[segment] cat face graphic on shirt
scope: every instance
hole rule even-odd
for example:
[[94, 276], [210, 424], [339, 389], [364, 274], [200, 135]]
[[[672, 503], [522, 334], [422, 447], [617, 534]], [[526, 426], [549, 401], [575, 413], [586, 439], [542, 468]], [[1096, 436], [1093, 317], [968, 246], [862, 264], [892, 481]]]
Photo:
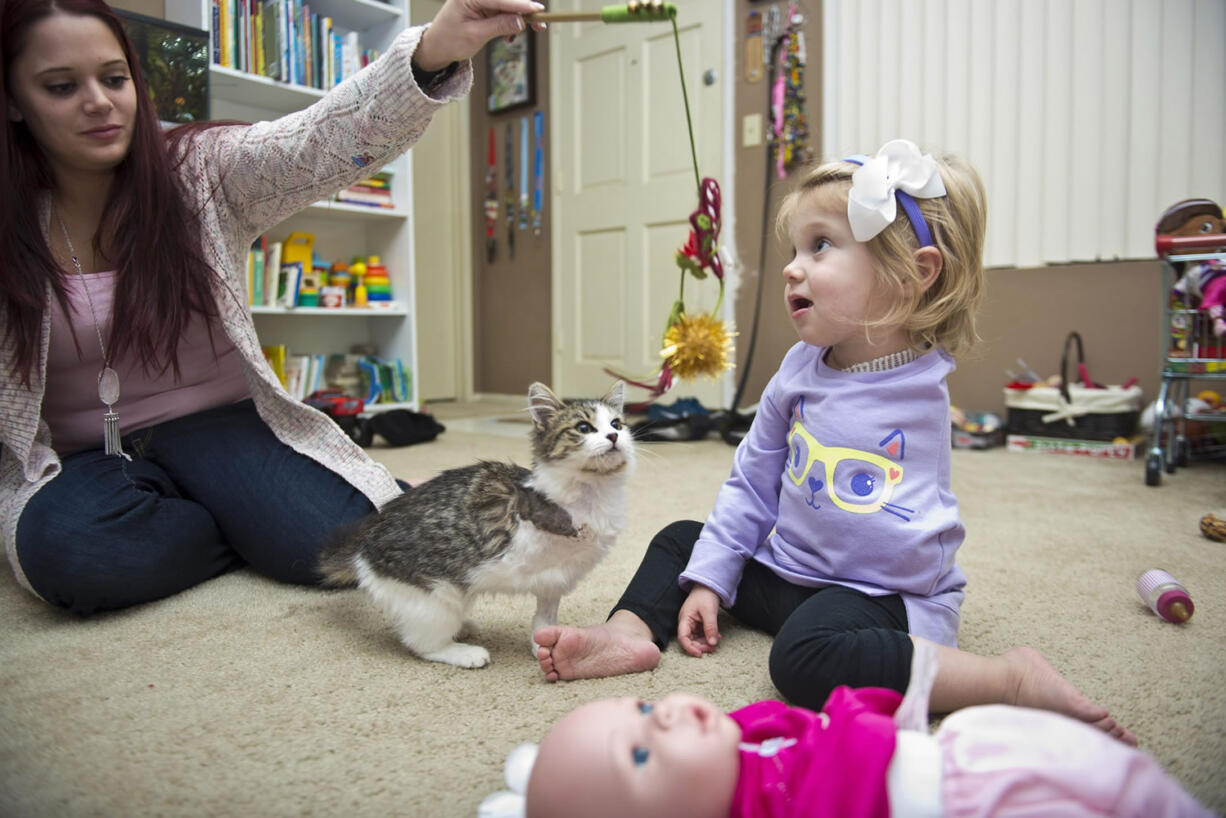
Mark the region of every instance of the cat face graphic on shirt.
[[902, 462], [905, 456], [905, 435], [901, 429], [894, 429], [879, 442], [877, 452], [834, 446], [825, 446], [804, 427], [803, 398], [794, 409], [794, 421], [788, 436], [788, 452], [787, 474], [794, 484], [810, 492], [807, 503], [817, 510], [826, 502], [844, 511], [857, 514], [871, 514], [883, 510], [909, 522], [915, 511], [889, 502], [903, 478]]

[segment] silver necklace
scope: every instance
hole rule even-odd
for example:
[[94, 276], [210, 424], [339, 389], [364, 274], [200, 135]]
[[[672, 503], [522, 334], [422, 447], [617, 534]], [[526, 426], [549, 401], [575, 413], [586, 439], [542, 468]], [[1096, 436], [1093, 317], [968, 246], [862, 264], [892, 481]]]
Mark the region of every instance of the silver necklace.
[[55, 209], [55, 215], [60, 224], [71, 259], [85, 293], [96, 332], [102, 357], [103, 366], [98, 376], [98, 395], [100, 400], [106, 407], [104, 418], [104, 447], [106, 455], [115, 455], [131, 459], [122, 449], [118, 415], [114, 408], [120, 396], [120, 382], [117, 372], [111, 367], [94, 304], [83, 271], [63, 220]]
[[913, 349], [907, 349], [893, 353], [868, 361], [854, 364], [842, 369], [841, 371], [856, 373], [887, 371], [912, 361], [919, 357], [919, 353]]

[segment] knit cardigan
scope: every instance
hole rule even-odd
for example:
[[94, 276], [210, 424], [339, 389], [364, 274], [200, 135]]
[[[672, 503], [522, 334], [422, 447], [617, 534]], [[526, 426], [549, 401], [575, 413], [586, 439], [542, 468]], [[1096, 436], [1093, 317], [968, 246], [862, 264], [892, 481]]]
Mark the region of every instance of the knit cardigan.
[[[248, 304], [246, 258], [252, 241], [296, 212], [357, 181], [405, 152], [421, 136], [438, 107], [470, 91], [472, 79], [470, 62], [427, 96], [413, 79], [410, 62], [425, 27], [404, 29], [385, 54], [305, 109], [268, 122], [213, 127], [199, 132], [187, 143], [177, 173], [191, 209], [200, 213], [200, 243], [206, 259], [218, 275], [211, 286], [222, 329], [241, 355], [243, 370], [258, 413], [283, 443], [335, 471], [379, 507], [401, 492], [387, 468], [375, 462], [324, 414], [289, 396], [263, 356]], [[28, 500], [61, 470], [42, 412], [50, 331], [50, 312], [44, 312], [37, 365], [27, 385], [13, 371], [15, 351], [8, 343], [0, 352], [0, 523], [6, 554], [20, 584], [33, 592], [16, 556], [16, 529]], [[45, 234], [50, 224], [50, 196], [44, 195], [39, 202]], [[7, 334], [6, 319], [0, 310], [0, 337]], [[47, 300], [54, 297], [48, 282]]]

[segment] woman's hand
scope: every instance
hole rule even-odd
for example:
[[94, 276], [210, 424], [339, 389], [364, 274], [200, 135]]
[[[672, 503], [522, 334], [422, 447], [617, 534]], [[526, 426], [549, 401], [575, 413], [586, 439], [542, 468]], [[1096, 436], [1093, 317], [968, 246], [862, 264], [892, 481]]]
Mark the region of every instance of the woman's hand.
[[720, 639], [717, 620], [720, 603], [720, 598], [714, 591], [700, 584], [694, 584], [679, 613], [677, 639], [682, 648], [692, 656], [699, 657], [714, 651]]
[[[499, 36], [512, 37], [525, 29], [524, 16], [543, 11], [545, 6], [531, 0], [447, 0], [421, 38], [412, 60], [419, 69], [430, 72], [441, 70], [453, 62], [468, 60], [489, 41]], [[544, 23], [538, 23], [533, 26], [537, 31], [545, 29]]]

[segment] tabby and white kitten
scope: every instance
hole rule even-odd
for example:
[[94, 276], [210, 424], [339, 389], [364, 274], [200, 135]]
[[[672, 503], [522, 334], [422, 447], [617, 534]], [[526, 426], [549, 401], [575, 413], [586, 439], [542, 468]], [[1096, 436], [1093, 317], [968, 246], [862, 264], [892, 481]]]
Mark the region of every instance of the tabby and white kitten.
[[532, 429], [533, 468], [487, 461], [446, 471], [384, 505], [378, 514], [366, 518], [349, 538], [324, 548], [318, 567], [327, 585], [361, 586], [392, 621], [404, 645], [423, 659], [467, 667], [482, 667], [490, 661], [486, 648], [454, 640], [465, 628], [471, 601], [480, 593], [531, 593], [538, 599], [531, 632], [556, 622], [559, 601], [609, 550], [625, 526], [625, 485], [634, 465], [634, 442], [622, 416], [624, 386], [619, 380], [602, 400], [559, 400], [544, 384], [533, 383], [528, 392]]

